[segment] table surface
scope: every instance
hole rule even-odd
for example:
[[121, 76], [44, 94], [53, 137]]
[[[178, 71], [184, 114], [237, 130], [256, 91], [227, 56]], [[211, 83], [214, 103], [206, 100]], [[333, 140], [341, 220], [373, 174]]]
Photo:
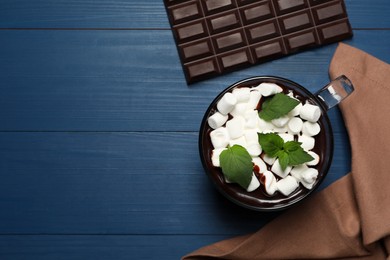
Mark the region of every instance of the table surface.
[[[162, 0], [135, 1], [103, 0], [57, 0], [0, 0], [0, 259], [178, 259], [183, 255], [204, 245], [227, 238], [256, 231], [281, 213], [264, 214], [240, 208], [223, 198], [210, 183], [202, 168], [197, 149], [198, 131], [202, 117], [209, 104], [219, 92], [240, 79], [258, 75], [278, 75], [300, 83], [313, 92], [328, 82], [328, 67], [337, 43], [282, 58], [188, 86], [184, 77]], [[346, 0], [347, 9], [355, 36], [344, 42], [369, 53], [386, 62], [390, 62], [390, 0]], [[329, 173], [320, 190], [350, 171], [350, 152], [348, 138], [340, 112], [336, 107], [329, 112], [335, 138], [334, 159]]]

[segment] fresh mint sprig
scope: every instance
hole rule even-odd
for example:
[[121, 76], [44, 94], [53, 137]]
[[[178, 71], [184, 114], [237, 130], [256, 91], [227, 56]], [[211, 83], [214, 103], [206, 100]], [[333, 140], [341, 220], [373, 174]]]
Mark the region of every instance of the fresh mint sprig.
[[247, 189], [251, 181], [253, 172], [253, 166], [252, 159], [250, 155], [245, 148], [239, 145], [234, 145], [231, 147], [229, 147], [221, 153], [219, 157], [220, 161], [220, 165], [223, 173], [229, 181], [237, 183], [243, 188]]
[[313, 160], [314, 158], [305, 151], [301, 146], [301, 142], [291, 141], [285, 142], [280, 136], [274, 133], [269, 133], [265, 134], [259, 133], [258, 136], [259, 142], [263, 150], [268, 156], [273, 157], [277, 157], [282, 170], [286, 169], [287, 165], [294, 166], [299, 165]]
[[297, 106], [300, 102], [297, 100], [286, 95], [282, 93], [277, 93], [271, 98], [267, 99], [263, 102], [261, 110], [259, 113], [259, 117], [266, 121], [270, 121], [274, 119], [279, 118], [287, 114]]

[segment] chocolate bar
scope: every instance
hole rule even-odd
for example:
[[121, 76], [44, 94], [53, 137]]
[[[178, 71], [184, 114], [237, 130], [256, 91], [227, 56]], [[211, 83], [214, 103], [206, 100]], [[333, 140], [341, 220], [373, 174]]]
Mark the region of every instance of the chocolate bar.
[[267, 0], [258, 1], [248, 0], [164, 0], [169, 19], [180, 57], [187, 83], [192, 83], [273, 59], [301, 51], [346, 39], [352, 36], [352, 30], [348, 18], [345, 5], [342, 0]]

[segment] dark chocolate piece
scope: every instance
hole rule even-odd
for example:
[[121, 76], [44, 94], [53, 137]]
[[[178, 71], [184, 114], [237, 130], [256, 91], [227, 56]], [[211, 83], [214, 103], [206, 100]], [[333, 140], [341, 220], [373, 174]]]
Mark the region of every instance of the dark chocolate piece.
[[248, 6], [246, 6], [240, 9], [241, 17], [243, 21], [243, 24], [248, 24], [256, 22], [265, 21], [263, 20], [268, 19], [274, 16], [273, 10], [270, 2], [268, 1], [264, 1]]
[[261, 0], [257, 1], [249, 0], [164, 0], [186, 78], [188, 83], [191, 83], [209, 78], [235, 70], [308, 49], [343, 40], [352, 36], [352, 31], [348, 18], [343, 0]]
[[259, 62], [271, 59], [271, 58], [275, 58], [279, 57], [283, 55], [288, 52], [285, 50], [285, 46], [281, 38], [278, 39], [260, 43], [251, 47], [252, 52], [255, 59]]
[[236, 6], [236, 5], [234, 0], [203, 0], [202, 3], [203, 1], [204, 10], [207, 15], [235, 8]]
[[250, 43], [253, 43], [262, 41], [282, 35], [280, 33], [280, 32], [278, 24], [276, 20], [272, 20], [261, 23], [258, 23], [254, 25], [250, 26], [246, 28], [246, 34]]
[[213, 51], [211, 42], [208, 38], [203, 40], [199, 41], [188, 44], [179, 45], [179, 50], [181, 51], [181, 55], [185, 63], [196, 59], [206, 58], [205, 57], [213, 55]]
[[220, 34], [214, 37], [213, 38], [213, 42], [217, 53], [221, 53], [227, 50], [229, 50], [240, 47], [246, 46], [245, 34], [243, 30], [236, 30], [228, 33]]

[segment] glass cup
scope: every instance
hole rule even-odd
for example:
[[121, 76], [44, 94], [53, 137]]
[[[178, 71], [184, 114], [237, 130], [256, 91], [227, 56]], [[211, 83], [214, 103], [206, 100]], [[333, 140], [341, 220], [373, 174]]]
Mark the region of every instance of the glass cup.
[[[314, 94], [302, 86], [290, 80], [274, 76], [258, 76], [242, 80], [228, 87], [217, 96], [210, 105], [203, 118], [200, 129], [199, 138], [199, 147], [200, 157], [205, 171], [208, 176], [220, 193], [233, 202], [246, 208], [261, 211], [273, 211], [285, 209], [293, 205], [307, 197], [321, 184], [327, 173], [331, 164], [333, 153], [333, 134], [330, 122], [327, 113], [328, 110], [338, 104], [349, 95], [353, 92], [354, 88], [351, 82], [346, 76], [342, 75], [332, 81]], [[257, 86], [264, 82], [275, 83], [282, 87], [285, 94], [292, 90], [298, 98], [305, 101], [318, 106], [321, 111], [321, 116], [317, 123], [320, 125], [321, 130], [319, 134], [315, 136], [315, 146], [312, 151], [319, 155], [319, 164], [315, 166], [319, 173], [312, 189], [307, 189], [300, 185], [290, 196], [285, 196], [277, 192], [276, 194], [271, 196], [266, 193], [263, 186], [252, 192], [248, 192], [237, 184], [228, 183], [227, 184], [220, 167], [214, 167], [211, 161], [211, 156], [213, 148], [210, 138], [210, 133], [213, 129], [207, 123], [209, 117], [215, 113], [217, 104], [224, 94], [231, 91], [236, 88]]]

